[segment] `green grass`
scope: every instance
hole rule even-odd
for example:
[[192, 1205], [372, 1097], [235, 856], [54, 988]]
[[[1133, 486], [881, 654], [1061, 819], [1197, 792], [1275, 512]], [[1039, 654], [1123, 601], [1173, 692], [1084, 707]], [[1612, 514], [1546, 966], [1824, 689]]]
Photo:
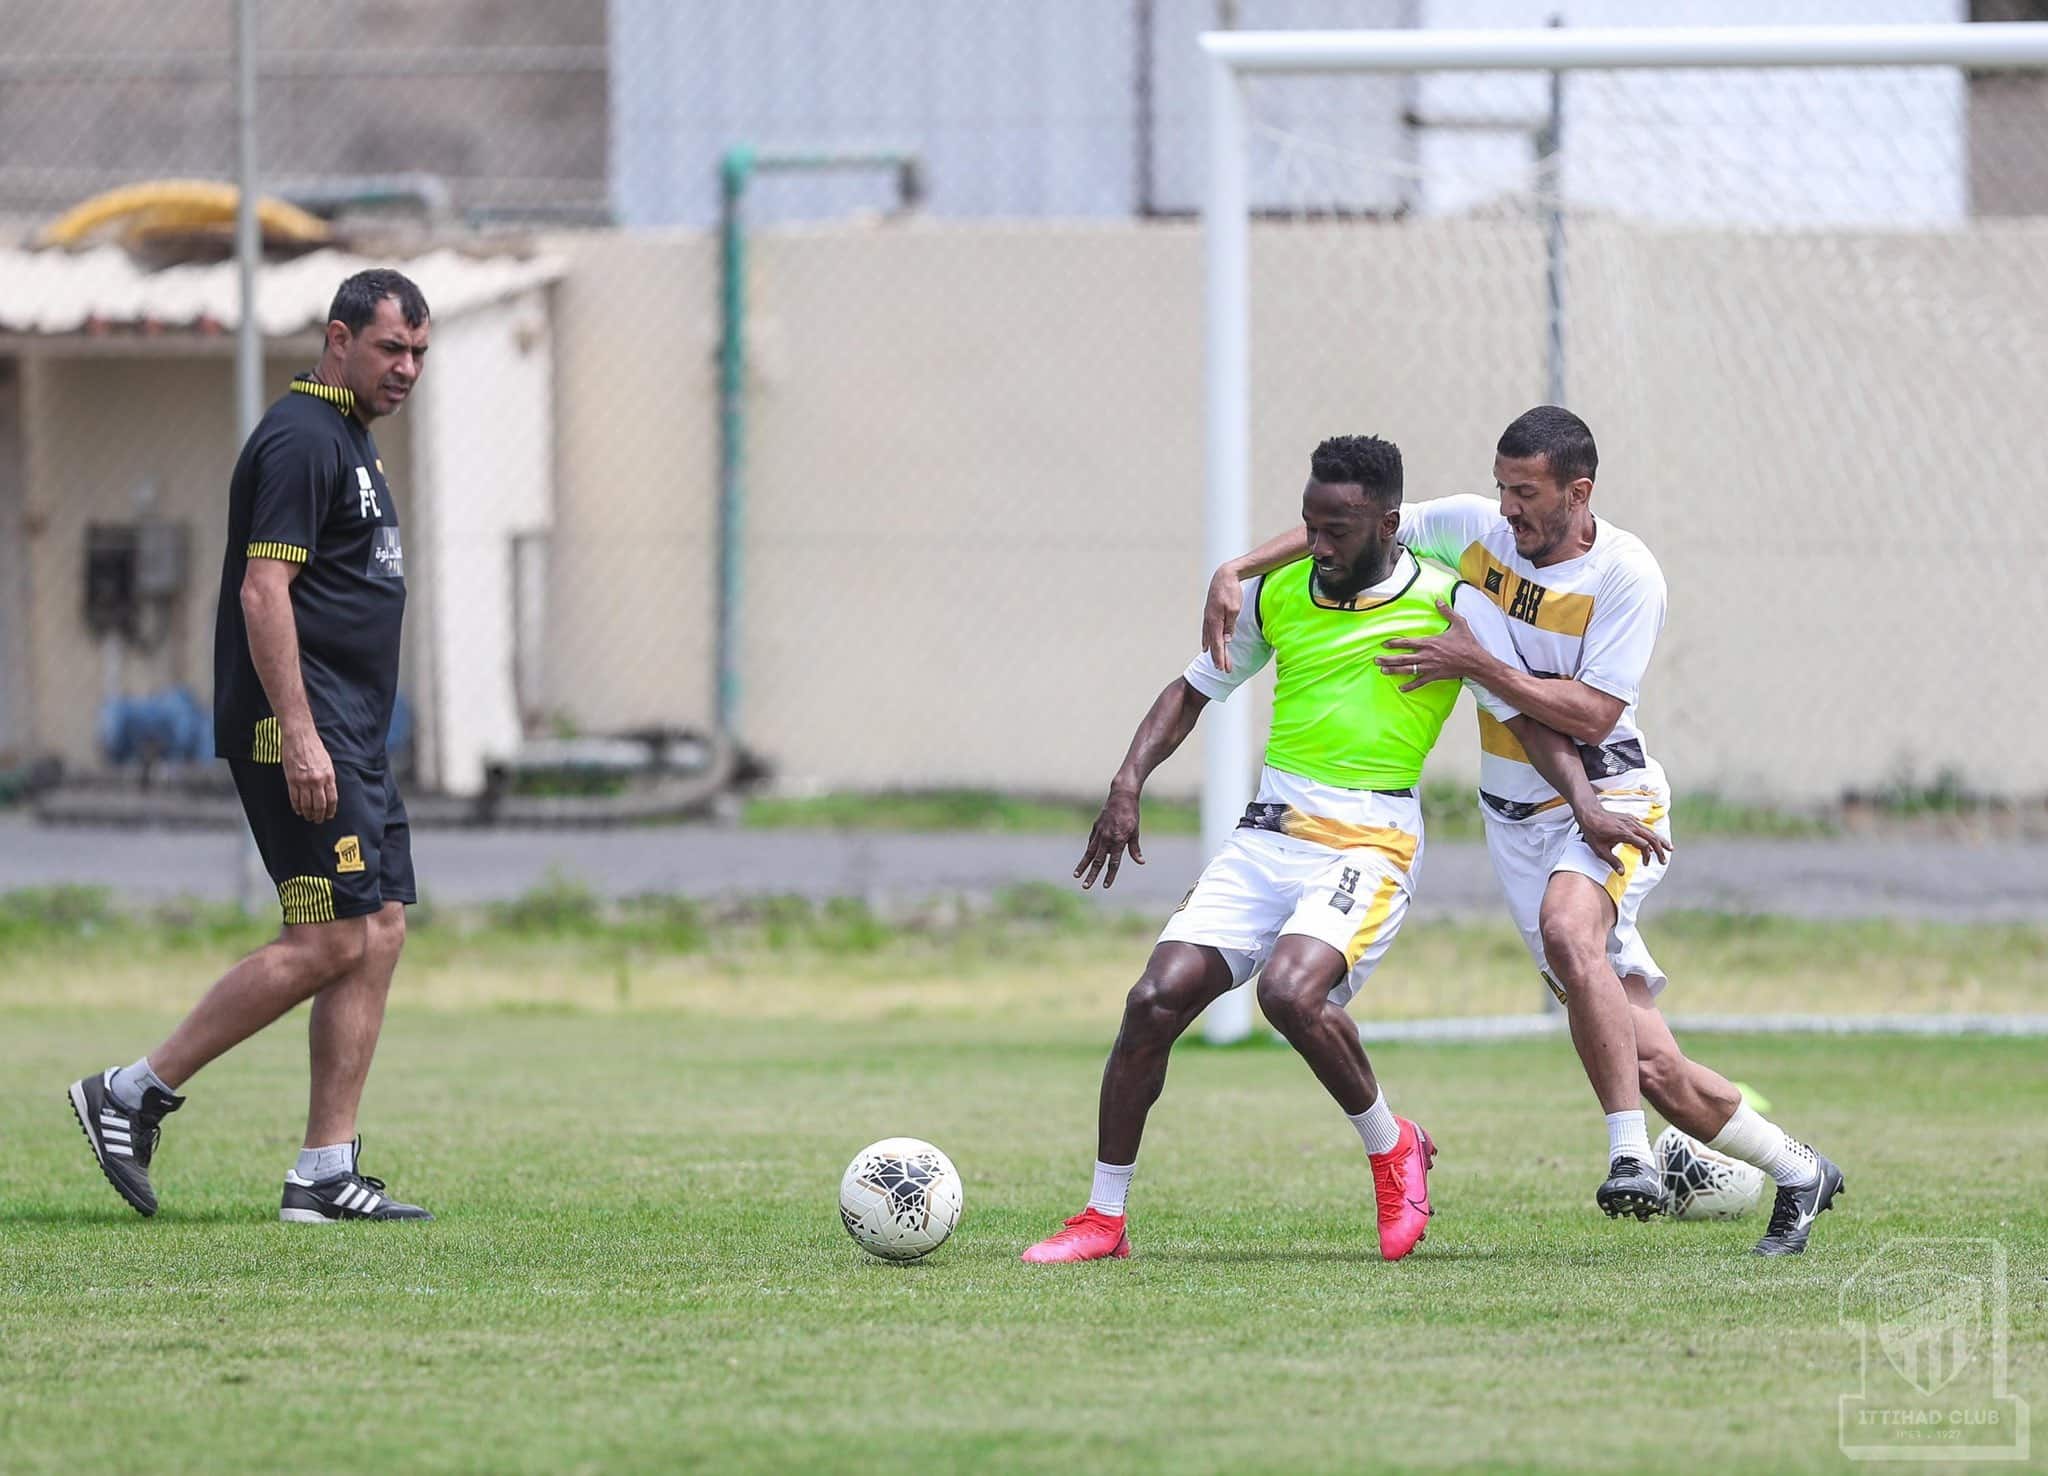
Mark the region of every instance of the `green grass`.
[[[1085, 839], [1100, 807], [1099, 801], [1009, 795], [993, 791], [962, 789], [871, 793], [833, 792], [812, 796], [755, 795], [744, 802], [742, 825], [757, 829], [815, 828], [917, 832], [1056, 833]], [[1187, 801], [1147, 799], [1143, 823], [1148, 834], [1194, 835], [1200, 833], [1199, 807]]]
[[[1763, 1263], [1744, 1254], [1759, 1225], [1610, 1224], [1589, 1206], [1605, 1138], [1564, 1043], [1382, 1048], [1374, 1056], [1397, 1109], [1425, 1120], [1442, 1144], [1431, 1237], [1409, 1262], [1386, 1267], [1370, 1251], [1367, 1175], [1356, 1140], [1291, 1052], [1179, 1052], [1134, 1190], [1134, 1260], [1073, 1268], [1024, 1268], [1015, 1253], [1080, 1204], [1091, 1154], [1095, 1087], [1112, 1015], [1077, 1021], [896, 1011], [840, 1020], [749, 1020], [682, 1007], [652, 1011], [395, 1008], [371, 1087], [366, 1167], [441, 1215], [433, 1226], [280, 1227], [272, 1217], [304, 1090], [301, 1033], [290, 1021], [207, 1071], [167, 1128], [157, 1176], [166, 1208], [148, 1223], [121, 1207], [92, 1166], [60, 1093], [77, 1071], [134, 1053], [168, 1022], [162, 1013], [12, 1002], [0, 1038], [0, 1460], [6, 1472], [322, 1470], [1150, 1471], [1583, 1470], [1810, 1470], [1837, 1470], [1836, 1398], [1856, 1388], [1858, 1345], [1836, 1316], [1842, 1281], [1895, 1236], [1991, 1235], [2010, 1255], [2012, 1384], [2040, 1408], [2048, 1392], [2048, 1226], [2039, 1207], [2048, 1152], [2048, 1081], [2037, 1042], [1706, 1040], [1700, 1052], [1772, 1096], [1779, 1116], [1844, 1162], [1852, 1190], [1800, 1261]], [[966, 1176], [968, 1213], [951, 1245], [911, 1268], [865, 1259], [838, 1227], [833, 1194], [843, 1163], [867, 1140], [901, 1132], [939, 1141]]]
[[[606, 902], [580, 883], [558, 878], [520, 898], [479, 911], [412, 908], [401, 1000], [434, 1008], [682, 1009], [703, 1017], [871, 1020], [904, 1016], [1096, 1023], [1109, 1019], [1142, 965], [1161, 919], [1116, 908], [1110, 898], [1047, 884], [1012, 888], [979, 905], [942, 897], [910, 911], [879, 915], [854, 898], [815, 903], [789, 896], [710, 904], [661, 895]], [[1660, 912], [1647, 932], [1674, 985], [1669, 1006], [1682, 1013], [2048, 1013], [2048, 926], [1797, 920], [1727, 914]], [[181, 904], [137, 913], [116, 909], [102, 892], [69, 889], [0, 895], [0, 1010], [61, 999], [84, 1008], [146, 1009], [193, 996], [230, 958], [263, 942], [273, 925], [230, 908]], [[1411, 924], [1368, 987], [1358, 1009], [1385, 1020], [1527, 1012], [1543, 997], [1521, 942], [1502, 918]]]
[[[741, 824], [756, 829], [801, 828], [918, 832], [1059, 833], [1085, 839], [1100, 806], [1093, 800], [1025, 797], [978, 789], [869, 793], [838, 791], [812, 796], [757, 795], [745, 801]], [[1707, 793], [1678, 797], [1672, 823], [1681, 836], [1715, 835], [1793, 837], [1834, 834], [1839, 828], [1828, 815], [1746, 804]], [[1432, 780], [1423, 786], [1423, 808], [1429, 835], [1436, 840], [1483, 840], [1482, 822], [1470, 786]], [[1144, 808], [1144, 829], [1148, 835], [1198, 835], [1199, 807], [1189, 802], [1147, 797]]]

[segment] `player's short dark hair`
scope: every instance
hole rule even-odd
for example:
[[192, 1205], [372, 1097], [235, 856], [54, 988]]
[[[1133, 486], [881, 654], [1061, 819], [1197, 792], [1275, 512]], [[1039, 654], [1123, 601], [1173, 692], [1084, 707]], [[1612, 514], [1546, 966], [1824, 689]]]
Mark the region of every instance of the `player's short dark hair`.
[[1546, 405], [1530, 409], [1511, 423], [1502, 434], [1496, 448], [1499, 455], [1515, 459], [1542, 456], [1553, 479], [1561, 486], [1581, 478], [1595, 479], [1599, 459], [1592, 431], [1580, 417], [1560, 406]]
[[1401, 452], [1396, 444], [1373, 436], [1337, 436], [1322, 441], [1312, 453], [1311, 473], [1315, 481], [1328, 485], [1356, 484], [1363, 489], [1368, 499], [1384, 509], [1398, 505], [1402, 499], [1403, 471]]
[[374, 319], [378, 303], [387, 298], [395, 299], [407, 324], [415, 329], [425, 323], [431, 314], [422, 290], [410, 279], [394, 269], [372, 268], [351, 275], [340, 284], [329, 309], [328, 321], [340, 321], [353, 333], [358, 333]]

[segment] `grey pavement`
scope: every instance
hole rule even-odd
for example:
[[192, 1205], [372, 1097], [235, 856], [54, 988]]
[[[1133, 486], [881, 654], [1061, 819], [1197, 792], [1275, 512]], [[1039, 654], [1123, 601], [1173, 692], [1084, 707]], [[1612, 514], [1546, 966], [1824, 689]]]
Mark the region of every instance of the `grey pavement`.
[[[944, 894], [984, 894], [1015, 883], [1037, 881], [1069, 886], [1081, 837], [742, 830], [704, 825], [593, 831], [423, 828], [414, 837], [423, 894], [440, 903], [463, 905], [514, 897], [559, 873], [614, 898], [653, 891], [709, 898], [776, 893], [862, 897], [886, 909]], [[1843, 838], [1822, 840], [1710, 839], [1682, 842], [1655, 905], [1820, 918], [1893, 917], [1933, 920], [2048, 922], [2048, 844]], [[237, 894], [244, 839], [228, 831], [44, 827], [25, 816], [0, 816], [0, 891], [62, 883], [100, 885], [139, 903], [189, 896], [225, 902]], [[1450, 842], [1429, 845], [1415, 913], [1419, 916], [1491, 913], [1499, 903], [1483, 845]], [[1128, 865], [1104, 902], [1151, 913], [1177, 903], [1199, 870], [1200, 846], [1190, 837], [1161, 838], [1147, 847], [1148, 865]]]

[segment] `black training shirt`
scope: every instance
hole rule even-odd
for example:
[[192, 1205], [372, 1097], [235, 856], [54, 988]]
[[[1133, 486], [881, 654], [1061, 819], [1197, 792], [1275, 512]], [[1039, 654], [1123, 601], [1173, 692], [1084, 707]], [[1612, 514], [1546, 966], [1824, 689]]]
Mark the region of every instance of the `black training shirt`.
[[303, 566], [290, 585], [304, 687], [319, 735], [333, 760], [368, 766], [382, 762], [396, 694], [405, 588], [397, 511], [369, 429], [355, 417], [351, 392], [301, 377], [266, 413], [242, 451], [232, 475], [227, 539], [215, 635], [215, 751], [223, 757], [281, 762], [279, 729], [251, 657], [240, 591], [250, 557], [277, 557]]

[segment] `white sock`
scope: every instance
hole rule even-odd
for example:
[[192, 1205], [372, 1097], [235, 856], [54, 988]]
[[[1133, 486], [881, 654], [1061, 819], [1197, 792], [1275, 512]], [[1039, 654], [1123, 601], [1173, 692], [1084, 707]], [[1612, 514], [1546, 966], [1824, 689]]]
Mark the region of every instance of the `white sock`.
[[1092, 1190], [1087, 1207], [1109, 1216], [1120, 1217], [1125, 1214], [1128, 1191], [1135, 1171], [1135, 1163], [1123, 1165], [1111, 1165], [1098, 1160], [1095, 1164]]
[[1707, 1144], [1710, 1148], [1763, 1170], [1780, 1186], [1798, 1188], [1812, 1184], [1818, 1177], [1817, 1163], [1810, 1149], [1790, 1137], [1783, 1130], [1744, 1104], [1739, 1106], [1721, 1131]]
[[354, 1146], [353, 1141], [316, 1148], [302, 1148], [298, 1156], [296, 1172], [300, 1178], [317, 1183], [352, 1172], [354, 1168]]
[[1609, 1143], [1609, 1162], [1628, 1155], [1646, 1166], [1653, 1162], [1646, 1127], [1645, 1114], [1641, 1109], [1606, 1114]]
[[1398, 1119], [1391, 1112], [1383, 1089], [1379, 1096], [1365, 1112], [1347, 1117], [1357, 1131], [1369, 1155], [1377, 1155], [1391, 1152], [1398, 1142], [1400, 1131]]
[[155, 1074], [145, 1056], [128, 1067], [117, 1069], [108, 1082], [109, 1092], [123, 1107], [132, 1112], [141, 1109], [145, 1091], [152, 1088], [168, 1096], [176, 1096], [175, 1092]]

